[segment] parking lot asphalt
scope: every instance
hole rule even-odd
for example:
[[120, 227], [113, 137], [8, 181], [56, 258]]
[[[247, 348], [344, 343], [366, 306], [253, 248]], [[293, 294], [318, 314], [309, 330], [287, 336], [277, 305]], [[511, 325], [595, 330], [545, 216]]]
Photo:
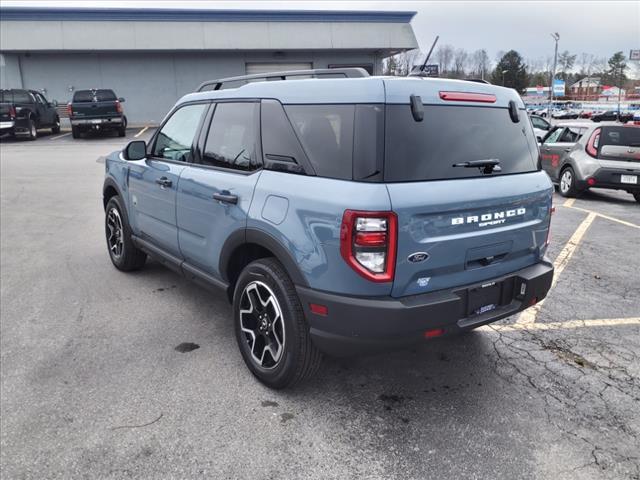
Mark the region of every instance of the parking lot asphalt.
[[[556, 195], [550, 254], [562, 271], [545, 302], [528, 317], [512, 317], [463, 336], [430, 341], [405, 351], [351, 359], [326, 359], [317, 377], [290, 391], [271, 391], [258, 383], [244, 366], [233, 335], [230, 307], [225, 300], [151, 261], [139, 273], [123, 274], [112, 266], [105, 247], [101, 193], [104, 166], [96, 160], [135, 137], [140, 130], [131, 130], [126, 137], [72, 139], [70, 135], [46, 135], [34, 142], [0, 141], [0, 260], [1, 282], [0, 363], [0, 465], [4, 479], [82, 478], [435, 479], [640, 479], [640, 206], [625, 192], [595, 190], [572, 202]], [[174, 348], [187, 341], [200, 347], [182, 354]], [[137, 138], [149, 138], [150, 129]]]

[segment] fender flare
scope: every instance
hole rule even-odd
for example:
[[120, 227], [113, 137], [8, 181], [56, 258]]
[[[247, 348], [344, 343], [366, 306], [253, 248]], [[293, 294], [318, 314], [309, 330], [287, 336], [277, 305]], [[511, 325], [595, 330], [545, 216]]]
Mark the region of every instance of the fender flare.
[[289, 251], [272, 235], [262, 230], [254, 228], [247, 228], [234, 231], [226, 240], [221, 251], [219, 262], [219, 270], [224, 280], [230, 282], [227, 272], [231, 256], [235, 250], [245, 244], [255, 244], [267, 249], [273, 253], [278, 261], [280, 261], [291, 278], [294, 284], [298, 286], [308, 287], [308, 283], [305, 277], [302, 273], [295, 259]]
[[111, 177], [107, 177], [104, 182], [102, 191], [103, 193], [103, 207], [106, 208], [106, 205], [104, 201], [105, 193], [108, 187], [113, 187], [116, 191], [118, 196], [120, 196], [123, 200], [124, 201], [125, 199], [120, 188], [117, 184], [115, 180], [114, 181]]

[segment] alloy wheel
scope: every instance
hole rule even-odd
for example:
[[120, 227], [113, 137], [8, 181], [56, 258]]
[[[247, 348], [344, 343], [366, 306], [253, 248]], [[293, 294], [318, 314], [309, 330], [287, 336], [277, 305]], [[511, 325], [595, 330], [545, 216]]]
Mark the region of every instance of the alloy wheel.
[[266, 369], [274, 369], [282, 359], [285, 345], [285, 329], [281, 307], [273, 291], [264, 283], [260, 281], [252, 281], [243, 290], [240, 301], [240, 326], [253, 360], [257, 366]]
[[560, 186], [561, 190], [563, 193], [567, 193], [570, 189], [572, 185], [572, 176], [571, 171], [568, 169], [563, 172], [561, 179]]
[[110, 252], [115, 258], [121, 258], [124, 249], [123, 230], [121, 216], [117, 209], [115, 207], [110, 209], [107, 215], [107, 241]]

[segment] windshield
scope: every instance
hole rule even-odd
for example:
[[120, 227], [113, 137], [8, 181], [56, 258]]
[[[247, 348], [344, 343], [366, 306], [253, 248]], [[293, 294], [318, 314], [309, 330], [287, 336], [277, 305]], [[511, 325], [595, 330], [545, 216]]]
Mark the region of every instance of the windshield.
[[507, 108], [459, 106], [425, 105], [423, 122], [415, 122], [409, 105], [387, 105], [384, 179], [391, 182], [435, 180], [477, 177], [485, 175], [480, 168], [453, 167], [453, 165], [477, 160], [499, 160], [500, 171], [494, 170], [491, 175], [499, 175], [537, 171], [538, 151], [534, 133], [524, 111], [520, 110], [520, 120], [517, 124], [512, 121]]

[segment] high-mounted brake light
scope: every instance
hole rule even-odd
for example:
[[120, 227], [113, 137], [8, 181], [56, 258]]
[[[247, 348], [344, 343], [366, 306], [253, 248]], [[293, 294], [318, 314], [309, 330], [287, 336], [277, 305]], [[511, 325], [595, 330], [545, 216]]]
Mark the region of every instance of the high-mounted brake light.
[[394, 277], [397, 243], [397, 215], [393, 212], [378, 212], [346, 210], [343, 216], [340, 235], [340, 247], [341, 255], [350, 267], [363, 277], [374, 282], [387, 282], [392, 281]]
[[599, 128], [593, 132], [589, 138], [587, 145], [586, 150], [589, 155], [593, 157], [597, 157], [597, 152], [599, 143], [599, 139], [601, 131], [601, 129]]
[[482, 103], [495, 103], [497, 99], [495, 95], [491, 94], [478, 93], [466, 92], [460, 92], [440, 91], [439, 93], [440, 99], [447, 101], [479, 102]]

